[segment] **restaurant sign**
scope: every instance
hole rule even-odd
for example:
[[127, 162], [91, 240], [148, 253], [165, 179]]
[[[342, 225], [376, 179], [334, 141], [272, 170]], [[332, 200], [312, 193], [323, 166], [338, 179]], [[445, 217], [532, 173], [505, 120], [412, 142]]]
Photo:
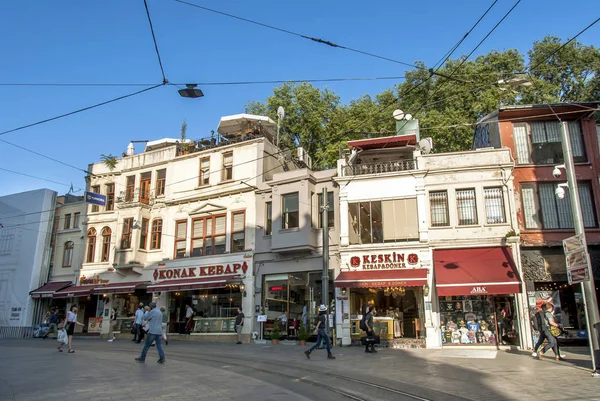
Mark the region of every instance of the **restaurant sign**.
[[393, 253], [375, 254], [369, 254], [360, 256], [353, 256], [350, 260], [350, 265], [355, 268], [362, 266], [363, 270], [397, 269], [409, 267], [413, 268], [420, 263], [418, 254], [414, 253], [392, 252]]
[[101, 279], [97, 274], [91, 277], [81, 276], [79, 280], [80, 284], [80, 285], [91, 284], [105, 284], [109, 282], [109, 280], [103, 279]]
[[241, 263], [235, 263], [223, 265], [217, 265], [194, 267], [173, 268], [167, 269], [155, 269], [153, 276], [154, 280], [176, 279], [197, 277], [216, 276], [238, 274], [245, 274], [248, 269], [248, 265], [245, 261]]

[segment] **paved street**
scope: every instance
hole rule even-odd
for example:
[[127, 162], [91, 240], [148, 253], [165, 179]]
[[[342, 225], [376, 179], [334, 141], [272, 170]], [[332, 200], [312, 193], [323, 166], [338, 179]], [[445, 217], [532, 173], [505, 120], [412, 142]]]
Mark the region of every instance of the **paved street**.
[[334, 348], [335, 360], [327, 360], [325, 351], [316, 350], [308, 361], [302, 352], [306, 348], [292, 345], [246, 345], [210, 344], [173, 340], [166, 349], [167, 364], [158, 365], [156, 350], [151, 348], [145, 365], [134, 362], [141, 347], [123, 339], [113, 343], [89, 338], [75, 338], [75, 354], [57, 353], [53, 340], [3, 340], [0, 345], [3, 357], [0, 361], [0, 401], [49, 401], [71, 399], [86, 401], [99, 400], [275, 400], [461, 400], [600, 400], [597, 389], [600, 385], [600, 379], [590, 378], [587, 348], [564, 348], [570, 362], [538, 361], [523, 353], [470, 350], [395, 350], [385, 349], [374, 355], [366, 354], [359, 348]]

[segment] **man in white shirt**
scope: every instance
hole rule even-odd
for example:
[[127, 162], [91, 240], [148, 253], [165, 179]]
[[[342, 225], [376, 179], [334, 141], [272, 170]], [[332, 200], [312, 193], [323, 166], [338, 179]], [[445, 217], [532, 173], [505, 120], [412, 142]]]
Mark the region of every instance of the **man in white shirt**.
[[144, 313], [143, 306], [139, 306], [135, 313], [135, 319], [134, 328], [135, 330], [133, 342], [140, 343], [144, 337], [144, 333], [142, 329], [142, 323]]
[[186, 334], [190, 334], [192, 329], [193, 317], [194, 314], [192, 309], [189, 304], [186, 304], [186, 323], [185, 330]]

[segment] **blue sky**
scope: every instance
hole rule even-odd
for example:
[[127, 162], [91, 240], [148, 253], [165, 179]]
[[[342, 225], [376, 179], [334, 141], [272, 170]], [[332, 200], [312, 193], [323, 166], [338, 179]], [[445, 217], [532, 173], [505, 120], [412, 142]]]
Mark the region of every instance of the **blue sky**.
[[[63, 0], [59, 1], [19, 0], [0, 5], [0, 83], [161, 83], [161, 77], [142, 0]], [[191, 7], [171, 0], [148, 0], [167, 78], [174, 83], [404, 76], [404, 66], [329, 47]], [[245, 0], [223, 1], [188, 0], [197, 4], [351, 47], [411, 63], [420, 59], [431, 66], [457, 42], [493, 1], [478, 0], [412, 2], [398, 1], [249, 1]], [[0, 138], [84, 169], [103, 153], [120, 155], [132, 139], [154, 139], [178, 136], [181, 122], [187, 118], [189, 139], [207, 136], [223, 115], [242, 113], [247, 100], [265, 100], [276, 85], [250, 85], [246, 86], [201, 86], [206, 97], [194, 100], [179, 98], [175, 87], [164, 87], [96, 109], [20, 131], [4, 135]], [[571, 37], [599, 16], [597, 0], [571, 0], [567, 19], [564, 0], [545, 0], [542, 8], [539, 1], [523, 1], [479, 49], [475, 55], [514, 47], [525, 53], [535, 41], [550, 33], [563, 38]], [[0, 132], [68, 112], [142, 89], [138, 87], [0, 87]], [[0, 167], [84, 188], [83, 173], [0, 142]], [[68, 187], [0, 171], [0, 196], [44, 187], [66, 194]], [[366, 94], [374, 95], [394, 85], [396, 81], [362, 81], [325, 84], [346, 101]], [[467, 54], [515, 2], [500, 0], [454, 55]], [[600, 46], [600, 27], [599, 23], [578, 38], [583, 44]]]

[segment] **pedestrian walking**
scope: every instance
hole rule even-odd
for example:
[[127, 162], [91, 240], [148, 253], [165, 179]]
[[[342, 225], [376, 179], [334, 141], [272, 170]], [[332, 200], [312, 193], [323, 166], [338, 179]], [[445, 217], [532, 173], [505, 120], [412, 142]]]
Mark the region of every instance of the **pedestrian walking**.
[[[558, 350], [556, 348], [556, 338], [550, 333], [550, 326], [559, 327], [559, 325], [555, 322], [552, 314], [549, 310], [548, 304], [542, 304], [542, 311], [540, 311], [536, 314], [540, 329], [540, 336], [534, 348], [534, 356], [537, 356], [541, 360], [543, 360], [543, 356], [550, 348], [554, 351], [556, 360], [565, 360], [560, 357]], [[541, 351], [538, 351], [544, 340], [547, 340], [547, 344], [545, 344]]]
[[[50, 314], [47, 320], [49, 327], [48, 331], [43, 337], [45, 340], [49, 335], [51, 331], [56, 336], [58, 335], [58, 317], [57, 312], [55, 309], [51, 309]], [[58, 337], [53, 337], [53, 338], [57, 338]]]
[[168, 314], [167, 314], [165, 306], [160, 306], [160, 310], [162, 314], [162, 322], [161, 326], [162, 332], [162, 337], [165, 342], [166, 345], [168, 345], [167, 333], [167, 329], [169, 318]]
[[145, 314], [145, 319], [148, 323], [148, 333], [140, 357], [135, 359], [137, 361], [141, 363], [145, 362], [148, 350], [153, 343], [155, 343], [159, 355], [159, 359], [157, 362], [161, 364], [165, 362], [165, 357], [162, 345], [162, 326], [163, 314], [156, 307], [156, 303], [152, 302], [149, 305], [151, 310]]
[[[367, 339], [370, 337], [374, 337], [374, 333], [373, 318], [376, 313], [375, 306], [369, 306], [366, 316], [364, 317], [365, 329]], [[374, 343], [369, 344], [368, 340], [365, 345], [365, 353], [377, 353]]]
[[[72, 349], [72, 341], [74, 330], [76, 325], [84, 326], [84, 324], [77, 321], [77, 313], [78, 309], [76, 305], [73, 305], [67, 313], [66, 320], [64, 324], [64, 328], [68, 337], [68, 343], [67, 341], [68, 349], [68, 353], [72, 353], [76, 352]], [[64, 344], [60, 343], [58, 347], [58, 352], [63, 352], [62, 348]]]
[[337, 359], [331, 354], [330, 343], [330, 339], [327, 333], [327, 325], [328, 321], [327, 310], [327, 306], [321, 304], [318, 310], [318, 320], [317, 325], [315, 330], [315, 334], [317, 334], [317, 342], [310, 348], [304, 352], [307, 358], [310, 359], [310, 354], [324, 341], [326, 342], [327, 354], [327, 359]]
[[117, 313], [116, 309], [112, 308], [111, 307], [111, 311], [109, 319], [109, 338], [108, 342], [113, 342], [116, 338], [114, 335], [114, 328], [116, 324], [117, 317]]
[[237, 307], [237, 313], [235, 323], [235, 328], [237, 335], [237, 343], [235, 344], [242, 344], [241, 338], [242, 334], [242, 330], [244, 322], [245, 315], [244, 314], [241, 307]]
[[[556, 342], [556, 355], [557, 355], [561, 358], [566, 358], [566, 355], [561, 353], [560, 350], [560, 342], [558, 336], [562, 331], [563, 324], [559, 324], [560, 331], [559, 329], [558, 331], [558, 335], [554, 335]], [[558, 315], [562, 318], [562, 314], [558, 314], [556, 310], [554, 306], [552, 298], [551, 298], [547, 300], [548, 310], [553, 316], [555, 322], [557, 321], [556, 317]], [[551, 329], [551, 333], [552, 335], [552, 331]]]
[[135, 318], [134, 327], [134, 337], [132, 341], [140, 344], [143, 338], [144, 337], [142, 327], [144, 311], [141, 303], [135, 313], [134, 320]]
[[186, 315], [185, 313], [186, 321], [185, 332], [188, 336], [191, 333], [192, 329], [194, 312], [192, 308], [191, 308], [189, 304], [185, 304], [186, 310]]

